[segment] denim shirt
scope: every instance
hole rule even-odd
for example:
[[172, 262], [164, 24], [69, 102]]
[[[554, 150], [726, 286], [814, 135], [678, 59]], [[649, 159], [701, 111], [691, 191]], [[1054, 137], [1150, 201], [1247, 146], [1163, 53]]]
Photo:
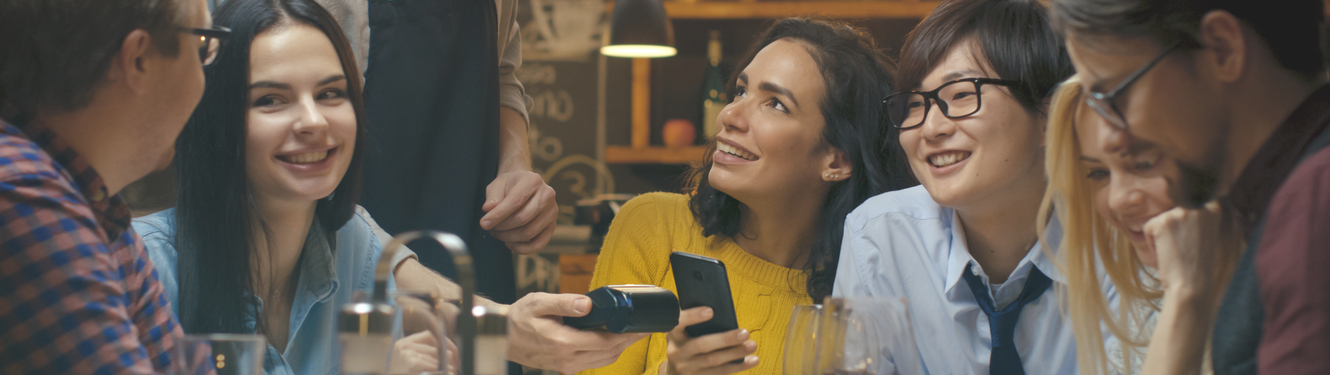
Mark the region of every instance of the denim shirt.
[[[995, 286], [969, 252], [964, 230], [955, 210], [938, 205], [922, 186], [885, 193], [869, 199], [847, 216], [833, 295], [847, 297], [906, 298], [914, 335], [926, 374], [988, 374], [992, 345], [989, 318], [982, 311], [962, 276], [967, 266], [990, 287], [990, 297], [1000, 309], [1018, 298], [1032, 269], [1036, 268], [1056, 283], [1040, 297], [1024, 306], [1016, 326], [1014, 340], [1026, 372], [1034, 374], [1077, 374], [1076, 347], [1070, 320], [1063, 315], [1060, 289], [1065, 288], [1066, 279], [1039, 243], [1034, 244], [1005, 282]], [[1057, 248], [1062, 230], [1055, 217], [1045, 229], [1044, 234], [1051, 247]], [[1116, 312], [1116, 290], [1105, 275], [1100, 279], [1111, 308]], [[1105, 334], [1105, 342], [1115, 341], [1111, 334]]]
[[[353, 293], [358, 290], [372, 291], [375, 268], [381, 254], [386, 235], [361, 207], [357, 207], [356, 213], [336, 234], [336, 241], [330, 244], [316, 219], [304, 244], [297, 289], [290, 315], [288, 341], [284, 354], [268, 343], [264, 370], [267, 375], [326, 375], [339, 373], [341, 355], [337, 331], [337, 313], [343, 305], [352, 301]], [[133, 220], [133, 227], [142, 236], [144, 244], [177, 315], [179, 311], [179, 276], [177, 272], [177, 257], [174, 208]], [[394, 264], [415, 255], [404, 247], [394, 259]], [[246, 326], [251, 333], [256, 332], [257, 316], [246, 316]], [[263, 300], [251, 294], [249, 302], [261, 313]], [[389, 292], [395, 290], [395, 281], [389, 277]]]

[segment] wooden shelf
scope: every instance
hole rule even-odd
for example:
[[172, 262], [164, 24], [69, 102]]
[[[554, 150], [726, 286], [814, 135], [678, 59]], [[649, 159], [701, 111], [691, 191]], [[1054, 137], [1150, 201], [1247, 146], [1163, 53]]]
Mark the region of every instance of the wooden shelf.
[[817, 15], [830, 18], [851, 19], [892, 18], [924, 18], [938, 5], [939, 1], [900, 0], [898, 1], [769, 1], [747, 2], [715, 2], [701, 1], [690, 3], [675, 1], [667, 1], [663, 3], [667, 13], [672, 19], [762, 19], [809, 15]]
[[683, 148], [669, 148], [661, 146], [640, 147], [618, 146], [609, 145], [605, 150], [605, 162], [611, 164], [689, 164], [702, 161], [707, 148], [700, 146], [694, 146]]
[[[712, 1], [702, 0], [689, 2], [685, 1], [664, 1], [663, 5], [668, 15], [673, 19], [764, 19], [811, 15], [818, 15], [823, 17], [845, 19], [924, 18], [941, 2], [928, 0], [845, 1], [841, 0], [823, 1]], [[609, 2], [607, 6], [607, 14], [613, 12], [614, 2]]]

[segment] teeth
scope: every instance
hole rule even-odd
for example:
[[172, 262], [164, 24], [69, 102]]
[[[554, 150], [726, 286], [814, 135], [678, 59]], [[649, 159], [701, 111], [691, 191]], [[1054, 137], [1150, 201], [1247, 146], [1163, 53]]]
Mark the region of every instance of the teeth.
[[318, 151], [320, 152], [315, 152], [282, 156], [280, 158], [288, 162], [296, 164], [306, 164], [318, 162], [323, 160], [328, 156], [328, 151]]
[[750, 153], [746, 152], [722, 142], [718, 142], [717, 147], [719, 151], [727, 153], [741, 158], [747, 160], [756, 160], [756, 157]]
[[939, 168], [948, 166], [964, 160], [970, 155], [968, 152], [951, 152], [947, 153], [935, 155], [929, 158], [929, 162], [934, 166]]

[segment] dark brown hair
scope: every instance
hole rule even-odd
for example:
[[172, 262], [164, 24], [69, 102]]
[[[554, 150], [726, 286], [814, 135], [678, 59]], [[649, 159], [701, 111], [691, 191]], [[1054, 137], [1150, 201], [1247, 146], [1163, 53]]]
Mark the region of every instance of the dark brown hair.
[[[230, 40], [222, 46], [215, 62], [204, 69], [208, 84], [201, 101], [176, 142], [176, 170], [177, 190], [175, 239], [178, 252], [179, 302], [180, 321], [187, 333], [247, 333], [243, 321], [248, 309], [246, 293], [263, 296], [253, 289], [251, 259], [257, 255], [253, 244], [256, 227], [267, 230], [258, 214], [245, 166], [249, 81], [251, 45], [256, 36], [266, 31], [297, 24], [309, 25], [322, 31], [330, 40], [342, 65], [348, 87], [346, 95], [355, 113], [356, 131], [354, 150], [348, 169], [331, 196], [316, 203], [315, 220], [332, 243], [335, 232], [351, 219], [361, 193], [366, 127], [360, 75], [349, 43], [331, 14], [313, 0], [228, 0], [216, 10], [215, 25], [232, 28]], [[260, 319], [258, 332], [266, 332], [266, 327]]]
[[1269, 48], [1276, 60], [1285, 68], [1310, 79], [1324, 71], [1324, 60], [1321, 50], [1321, 34], [1325, 16], [1323, 0], [1287, 0], [1274, 3], [1249, 0], [1059, 0], [1054, 2], [1051, 13], [1058, 28], [1078, 38], [1086, 36], [1147, 37], [1154, 38], [1162, 47], [1178, 43], [1183, 50], [1193, 50], [1201, 47], [1198, 38], [1201, 19], [1210, 11], [1226, 11], [1241, 20], [1257, 34]]
[[898, 88], [903, 91], [920, 89], [921, 82], [947, 55], [959, 43], [973, 43], [978, 54], [974, 57], [988, 63], [997, 78], [1018, 81], [1020, 85], [1011, 88], [1012, 95], [1030, 113], [1044, 114], [1045, 100], [1057, 84], [1075, 72], [1058, 34], [1050, 25], [1044, 6], [1033, 0], [948, 0], [938, 5], [929, 16], [907, 35], [899, 63]]
[[[818, 65], [827, 89], [820, 108], [826, 123], [821, 137], [824, 144], [842, 151], [853, 165], [849, 179], [835, 183], [825, 197], [810, 197], [824, 202], [817, 235], [804, 269], [809, 272], [806, 288], [815, 303], [830, 294], [839, 257], [845, 216], [868, 198], [878, 194], [915, 185], [915, 181], [896, 142], [897, 131], [886, 123], [881, 101], [890, 91], [890, 66], [886, 57], [865, 32], [840, 22], [802, 18], [788, 18], [775, 21], [761, 36], [738, 65], [734, 75], [728, 81], [732, 99], [736, 78], [752, 61], [758, 52], [775, 41], [788, 38], [801, 42]], [[709, 151], [702, 165], [692, 175], [690, 209], [706, 236], [719, 235], [733, 237], [739, 233], [740, 202], [709, 185], [708, 178], [712, 165]]]
[[136, 28], [148, 31], [156, 51], [168, 57], [178, 57], [180, 40], [176, 35], [186, 18], [179, 9], [192, 9], [176, 0], [0, 0], [0, 115], [17, 124], [25, 123], [39, 111], [70, 112], [83, 108], [91, 101], [94, 89], [104, 81], [112, 58], [119, 52], [126, 36]]

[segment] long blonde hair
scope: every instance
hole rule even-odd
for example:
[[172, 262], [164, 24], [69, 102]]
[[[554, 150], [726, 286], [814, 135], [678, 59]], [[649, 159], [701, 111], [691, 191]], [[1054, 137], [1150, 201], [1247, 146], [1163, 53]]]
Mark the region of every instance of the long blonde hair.
[[[1052, 99], [1046, 136], [1046, 170], [1050, 184], [1042, 203], [1039, 218], [1040, 238], [1052, 215], [1056, 214], [1063, 230], [1056, 259], [1067, 280], [1066, 301], [1076, 340], [1078, 365], [1082, 374], [1107, 374], [1109, 365], [1105, 348], [1102, 327], [1121, 341], [1124, 362], [1122, 368], [1130, 372], [1133, 353], [1148, 345], [1149, 334], [1137, 336], [1151, 313], [1160, 310], [1156, 302], [1163, 295], [1154, 277], [1144, 272], [1145, 268], [1126, 235], [1118, 228], [1096, 214], [1094, 205], [1095, 193], [1088, 185], [1086, 179], [1088, 171], [1080, 162], [1081, 152], [1075, 127], [1076, 119], [1085, 109], [1080, 76], [1073, 76], [1060, 85]], [[1109, 277], [1118, 292], [1118, 313], [1113, 313], [1107, 300], [1101, 272]]]

